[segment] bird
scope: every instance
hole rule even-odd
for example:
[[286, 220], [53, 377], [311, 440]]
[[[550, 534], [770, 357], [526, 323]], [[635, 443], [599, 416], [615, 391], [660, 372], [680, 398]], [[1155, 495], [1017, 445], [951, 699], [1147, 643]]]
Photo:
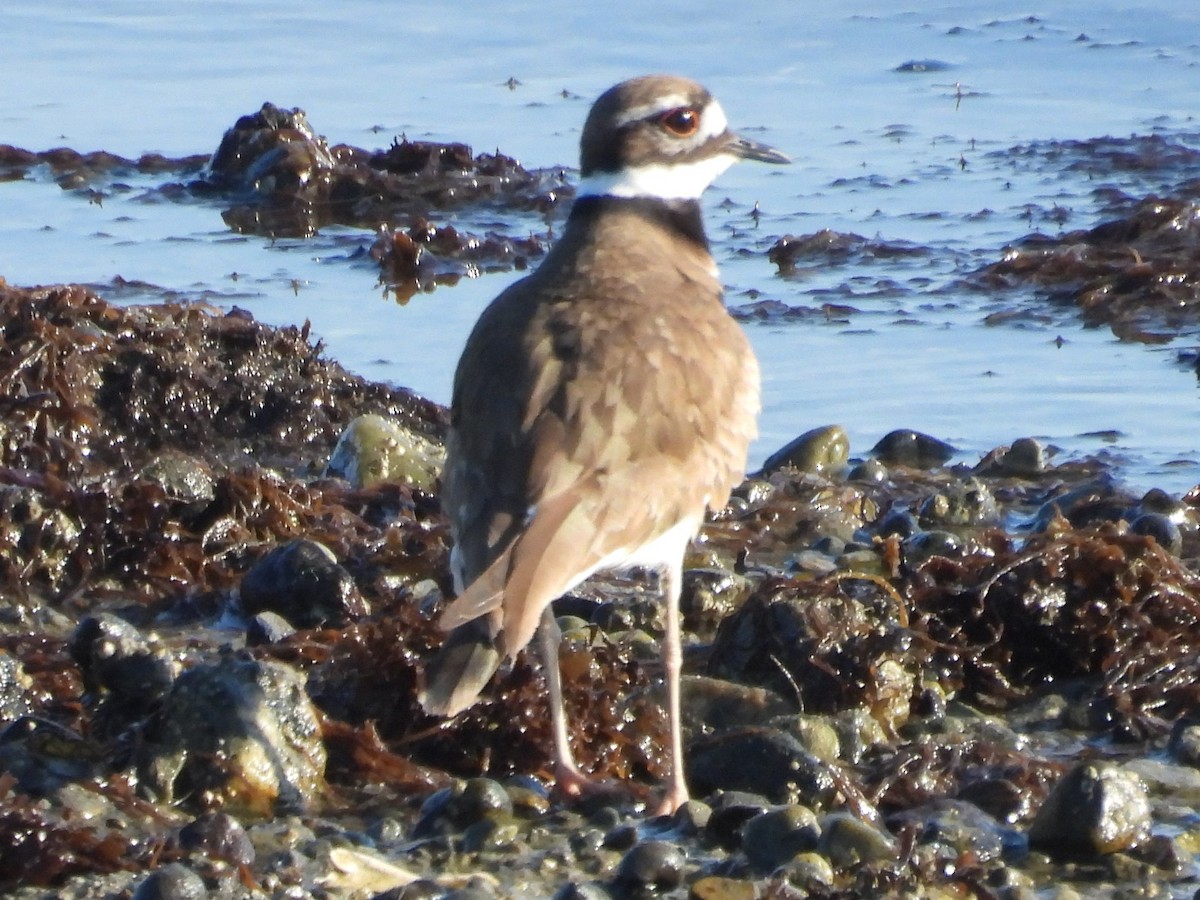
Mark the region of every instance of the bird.
[[451, 717], [472, 705], [497, 669], [537, 637], [550, 701], [556, 790], [576, 797], [594, 785], [571, 754], [558, 660], [559, 630], [550, 604], [595, 573], [636, 568], [656, 572], [666, 608], [663, 644], [670, 746], [660, 813], [671, 813], [688, 800], [680, 719], [681, 640], [678, 604], [685, 552], [709, 510], [721, 510], [743, 477], [760, 407], [760, 370], [748, 338], [728, 311], [701, 217], [700, 196], [715, 178], [737, 160], [788, 163], [783, 152], [732, 132], [720, 103], [701, 84], [675, 75], [646, 75], [619, 83], [600, 94], [587, 116], [580, 139], [580, 180], [563, 231], [535, 271], [502, 291], [484, 310], [466, 341], [454, 378], [441, 496], [453, 536], [450, 563], [456, 595], [438, 619], [448, 636], [425, 670], [418, 698], [427, 714]]

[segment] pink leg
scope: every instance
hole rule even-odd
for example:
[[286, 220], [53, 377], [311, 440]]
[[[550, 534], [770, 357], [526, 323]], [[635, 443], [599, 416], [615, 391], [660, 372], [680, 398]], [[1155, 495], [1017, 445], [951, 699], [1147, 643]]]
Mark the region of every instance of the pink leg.
[[684, 776], [684, 761], [681, 719], [681, 691], [680, 684], [682, 661], [679, 602], [681, 586], [681, 566], [677, 564], [661, 572], [661, 583], [666, 615], [666, 633], [663, 640], [663, 657], [667, 689], [670, 738], [669, 768], [666, 780], [666, 790], [657, 810], [658, 814], [672, 814], [690, 798]]
[[590, 784], [589, 779], [579, 769], [574, 761], [569, 741], [563, 695], [562, 681], [558, 658], [558, 651], [561, 633], [550, 606], [547, 606], [542, 615], [538, 630], [544, 672], [548, 685], [552, 732], [554, 745], [556, 788], [569, 797], [579, 796]]

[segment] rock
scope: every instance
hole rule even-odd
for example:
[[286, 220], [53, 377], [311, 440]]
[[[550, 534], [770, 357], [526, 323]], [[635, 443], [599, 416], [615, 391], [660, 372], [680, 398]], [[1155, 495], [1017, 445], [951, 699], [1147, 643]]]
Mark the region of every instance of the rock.
[[711, 639], [721, 621], [743, 602], [753, 588], [752, 582], [744, 576], [721, 568], [695, 568], [683, 572], [680, 608], [683, 625], [687, 631], [698, 635], [703, 639]]
[[833, 779], [826, 765], [814, 756], [792, 735], [772, 728], [750, 728], [724, 733], [696, 743], [689, 749], [688, 782], [698, 794], [703, 795], [715, 790], [746, 791], [762, 794], [777, 803], [801, 802], [823, 808], [832, 798], [835, 791]]
[[741, 832], [745, 823], [755, 816], [770, 808], [772, 804], [765, 796], [743, 791], [725, 791], [718, 794], [713, 801], [708, 821], [705, 828], [706, 836], [714, 841], [720, 846], [731, 851], [741, 846]]
[[306, 694], [304, 676], [280, 662], [253, 659], [231, 654], [194, 667], [178, 677], [164, 707], [162, 716], [139, 765], [145, 781], [163, 800], [187, 796], [200, 805], [227, 807], [230, 811], [261, 815], [284, 809], [306, 809], [314, 803], [324, 784], [325, 755], [317, 712]]
[[352, 420], [340, 436], [324, 472], [325, 476], [343, 478], [357, 488], [370, 487], [383, 482], [400, 482], [425, 490], [433, 490], [444, 464], [445, 449], [419, 433], [405, 428], [395, 421], [376, 414], [366, 414]]
[[761, 872], [769, 872], [790, 861], [798, 854], [816, 849], [820, 835], [820, 828], [815, 814], [809, 808], [793, 804], [784, 807], [763, 812], [746, 822], [742, 830], [742, 848], [751, 865]]
[[788, 883], [811, 893], [815, 896], [821, 896], [825, 893], [822, 889], [831, 887], [834, 882], [835, 874], [829, 861], [818, 852], [805, 852], [798, 855], [777, 871], [777, 875]]
[[36, 716], [21, 716], [0, 731], [0, 773], [7, 773], [14, 778], [21, 792], [35, 796], [43, 796], [53, 793], [66, 784], [86, 780], [99, 773], [104, 753], [101, 747], [74, 731], [56, 722]]
[[511, 818], [513, 813], [513, 802], [504, 786], [491, 779], [480, 777], [469, 779], [439, 790], [429, 796], [422, 805], [414, 831], [414, 836], [421, 837], [450, 834], [462, 831], [482, 821]]
[[635, 893], [648, 890], [670, 891], [682, 883], [686, 858], [682, 849], [673, 843], [660, 840], [648, 840], [637, 844], [624, 855], [619, 863], [614, 884], [624, 891]]
[[199, 875], [180, 863], [168, 863], [150, 873], [139, 885], [132, 895], [132, 900], [199, 900], [208, 896], [208, 890], [203, 880]]
[[1193, 717], [1182, 717], [1174, 723], [1168, 742], [1168, 751], [1174, 759], [1183, 764], [1195, 768], [1200, 768], [1200, 721]]
[[794, 709], [794, 704], [765, 688], [753, 687], [706, 676], [686, 675], [681, 680], [681, 688], [684, 728], [690, 740], [708, 734], [767, 723], [773, 717], [790, 714]]
[[0, 649], [0, 722], [10, 722], [32, 712], [32, 707], [29, 697], [29, 691], [33, 683], [24, 670], [19, 660], [6, 650]]
[[751, 882], [734, 878], [717, 876], [713, 875], [697, 879], [690, 887], [688, 900], [757, 900], [760, 896], [758, 888]]
[[821, 833], [818, 851], [829, 860], [835, 868], [847, 868], [863, 863], [869, 864], [889, 862], [896, 859], [898, 850], [890, 835], [850, 814], [841, 812], [828, 815], [821, 822]]
[[240, 588], [240, 603], [242, 611], [249, 616], [268, 611], [278, 613], [294, 626], [303, 628], [319, 626], [327, 622], [340, 625], [369, 614], [369, 607], [359, 592], [351, 575], [338, 562], [331, 550], [316, 541], [297, 539], [276, 547], [260, 559], [243, 577]]
[[799, 436], [769, 456], [764, 463], [760, 475], [765, 475], [784, 467], [790, 467], [803, 472], [818, 474], [827, 474], [838, 471], [847, 465], [849, 454], [849, 439], [844, 429], [836, 424], [812, 429]]
[[932, 469], [943, 465], [957, 453], [957, 449], [945, 442], [931, 436], [911, 430], [902, 429], [893, 431], [881, 438], [873, 448], [872, 453], [877, 459], [888, 465], [901, 465], [917, 469]]
[[1011, 829], [1002, 827], [994, 818], [970, 803], [959, 800], [939, 799], [923, 806], [902, 811], [888, 818], [888, 826], [895, 833], [906, 827], [913, 828], [921, 844], [942, 846], [949, 849], [948, 857], [955, 858], [971, 857], [985, 863], [1006, 859], [1012, 860], [1024, 856], [1028, 848], [1025, 836]]
[[996, 448], [986, 455], [973, 470], [976, 474], [991, 476], [1003, 476], [1023, 478], [1035, 478], [1045, 473], [1046, 469], [1045, 450], [1040, 442], [1034, 438], [1027, 437], [1017, 439], [1009, 446]]
[[223, 860], [235, 866], [253, 864], [256, 857], [255, 848], [242, 824], [234, 817], [225, 812], [207, 812], [181, 828], [178, 834], [178, 846], [188, 853], [200, 853], [211, 858]]
[[1159, 513], [1152, 512], [1139, 514], [1130, 524], [1130, 532], [1151, 537], [1165, 550], [1173, 555], [1179, 556], [1183, 549], [1183, 536], [1179, 527], [1166, 515]]
[[137, 477], [158, 485], [168, 500], [183, 506], [186, 515], [193, 516], [208, 506], [216, 497], [216, 484], [211, 467], [202, 460], [181, 451], [169, 449], [157, 455], [140, 470]]
[[295, 633], [296, 629], [281, 614], [268, 610], [256, 614], [249, 622], [246, 633], [246, 644], [251, 647], [274, 644], [283, 640]]
[[110, 613], [101, 613], [83, 618], [72, 636], [69, 651], [80, 668], [88, 698], [95, 704], [106, 694], [134, 714], [147, 711], [158, 706], [169, 691], [176, 675], [177, 666], [171, 656], [154, 638], [146, 636], [133, 625]]
[[940, 490], [922, 501], [918, 510], [918, 520], [922, 527], [958, 528], [984, 525], [996, 522], [999, 515], [999, 507], [991, 490], [981, 479], [970, 477], [960, 481], [954, 481], [942, 486]]
[[1113, 764], [1089, 761], [1075, 765], [1053, 788], [1036, 815], [1029, 831], [1030, 845], [1051, 852], [1088, 855], [1110, 854], [1135, 847], [1148, 838], [1151, 820], [1148, 792], [1140, 777]]

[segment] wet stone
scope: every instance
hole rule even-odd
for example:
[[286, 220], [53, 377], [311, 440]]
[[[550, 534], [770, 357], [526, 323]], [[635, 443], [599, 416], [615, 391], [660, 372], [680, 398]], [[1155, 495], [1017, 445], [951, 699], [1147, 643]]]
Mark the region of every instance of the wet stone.
[[695, 568], [684, 571], [679, 603], [683, 624], [688, 631], [703, 636], [711, 637], [722, 619], [735, 609], [749, 595], [753, 586], [750, 580], [744, 576], [722, 568]]
[[614, 885], [621, 892], [635, 896], [646, 891], [669, 891], [682, 883], [686, 859], [683, 850], [673, 843], [659, 840], [647, 840], [636, 845], [623, 856], [617, 870]]
[[835, 790], [833, 780], [825, 764], [812, 755], [793, 735], [770, 728], [753, 728], [729, 732], [692, 744], [688, 761], [688, 781], [696, 792], [703, 795], [715, 790], [747, 791], [764, 795], [778, 803], [788, 803], [800, 800], [819, 807], [828, 804]]
[[296, 630], [288, 620], [278, 613], [269, 610], [256, 614], [247, 625], [246, 640], [247, 646], [257, 646], [275, 644], [294, 634]]
[[741, 846], [741, 830], [745, 823], [755, 816], [772, 807], [771, 803], [765, 796], [742, 791], [724, 791], [718, 793], [712, 801], [711, 810], [705, 831], [707, 836], [727, 850], [734, 850]]
[[760, 894], [757, 887], [751, 882], [734, 878], [713, 875], [699, 878], [691, 885], [689, 893], [689, 900], [758, 900]]
[[139, 710], [149, 709], [159, 704], [170, 689], [175, 677], [176, 663], [164, 648], [133, 625], [110, 613], [101, 613], [82, 619], [71, 638], [70, 652], [82, 672], [85, 689], [94, 701], [107, 691], [124, 705]]
[[315, 541], [298, 539], [275, 548], [262, 557], [245, 575], [240, 586], [241, 611], [250, 616], [266, 611], [278, 613], [298, 628], [313, 627], [326, 623], [342, 624], [369, 614], [369, 608], [350, 575], [327, 547]]
[[133, 894], [132, 900], [199, 900], [208, 896], [208, 890], [202, 878], [197, 874], [180, 863], [169, 863], [150, 873], [139, 885]]
[[1058, 853], [1090, 855], [1109, 854], [1135, 847], [1147, 839], [1151, 823], [1150, 803], [1146, 786], [1137, 775], [1112, 764], [1085, 762], [1075, 766], [1055, 785], [1037, 813], [1029, 831], [1030, 846]]
[[1024, 836], [1010, 829], [1003, 828], [995, 819], [968, 802], [940, 799], [924, 806], [903, 811], [888, 819], [888, 828], [895, 832], [906, 826], [914, 827], [919, 842], [926, 845], [935, 844], [949, 848], [953, 857], [968, 855], [984, 862], [1023, 856], [1027, 846]]
[[1183, 551], [1183, 536], [1179, 527], [1167, 516], [1160, 513], [1144, 513], [1134, 518], [1130, 525], [1130, 532], [1151, 537], [1167, 552], [1177, 556]]
[[790, 884], [820, 896], [821, 889], [832, 886], [835, 878], [833, 867], [825, 857], [816, 852], [802, 852], [778, 869], [776, 875]]
[[997, 448], [986, 455], [975, 468], [976, 473], [982, 475], [1024, 478], [1035, 478], [1045, 473], [1047, 466], [1045, 449], [1037, 439], [1027, 437], [1014, 440], [1010, 446]]
[[897, 855], [897, 849], [892, 836], [848, 813], [833, 813], [821, 820], [821, 833], [818, 851], [831, 862], [835, 868], [846, 868], [862, 863], [876, 863], [893, 861]]
[[553, 900], [612, 900], [612, 895], [604, 886], [591, 882], [570, 882], [558, 890], [553, 896]]
[[1192, 717], [1183, 717], [1176, 721], [1172, 728], [1168, 743], [1168, 750], [1172, 757], [1182, 764], [1196, 768], [1200, 768], [1200, 721]]
[[12, 721], [33, 711], [28, 692], [33, 683], [24, 670], [19, 660], [7, 651], [0, 649], [0, 723]]
[[209, 812], [200, 816], [180, 829], [178, 836], [179, 848], [190, 853], [199, 853], [211, 858], [223, 860], [234, 865], [252, 865], [256, 856], [255, 848], [246, 830], [236, 818], [224, 812]]
[[353, 419], [340, 436], [325, 470], [325, 476], [343, 478], [356, 488], [370, 487], [383, 482], [400, 482], [431, 491], [444, 463], [444, 448], [418, 433], [389, 418], [375, 414], [366, 414]]
[[849, 454], [849, 439], [844, 429], [836, 424], [812, 429], [799, 436], [769, 456], [764, 463], [760, 475], [766, 475], [779, 469], [786, 467], [813, 474], [828, 474], [839, 471], [847, 465]]
[[900, 465], [923, 470], [936, 468], [945, 464], [958, 452], [953, 446], [932, 436], [911, 430], [902, 429], [891, 432], [880, 439], [872, 449], [872, 454], [879, 460], [888, 465]]
[[820, 836], [820, 828], [815, 814], [808, 808], [794, 804], [781, 808], [763, 812], [746, 822], [742, 830], [742, 849], [752, 866], [762, 872], [769, 872], [788, 862], [800, 853], [815, 850]]
[[511, 818], [513, 811], [513, 802], [504, 786], [491, 779], [481, 777], [469, 779], [439, 790], [430, 795], [422, 805], [414, 833], [416, 837], [450, 834], [462, 831], [482, 821]]
[[775, 716], [787, 715], [793, 711], [795, 705], [766, 688], [759, 688], [711, 677], [688, 675], [681, 678], [681, 687], [684, 729], [689, 736], [693, 737], [750, 726], [765, 724]]
[[870, 458], [854, 465], [847, 474], [847, 480], [853, 482], [860, 482], [870, 484], [883, 484], [889, 476], [886, 465], [878, 459]]
[[316, 711], [306, 693], [304, 676], [284, 664], [229, 655], [212, 662], [198, 665], [180, 675], [164, 707], [163, 717], [143, 755], [140, 767], [145, 781], [162, 798], [186, 797], [197, 803], [255, 814], [310, 807], [324, 785], [325, 752]]
[[6, 772], [15, 779], [21, 792], [35, 796], [47, 795], [57, 790], [65, 784], [82, 781], [92, 777], [99, 772], [103, 754], [102, 749], [75, 731], [54, 721], [34, 716], [22, 716], [0, 730], [0, 772]]
[[905, 564], [911, 569], [916, 569], [933, 557], [954, 557], [961, 554], [963, 547], [962, 540], [949, 531], [935, 530], [919, 531], [905, 538], [900, 545]]
[[169, 449], [156, 456], [141, 469], [138, 477], [158, 485], [169, 500], [181, 504], [192, 514], [200, 511], [214, 500], [216, 483], [211, 468], [202, 460], [189, 454]]

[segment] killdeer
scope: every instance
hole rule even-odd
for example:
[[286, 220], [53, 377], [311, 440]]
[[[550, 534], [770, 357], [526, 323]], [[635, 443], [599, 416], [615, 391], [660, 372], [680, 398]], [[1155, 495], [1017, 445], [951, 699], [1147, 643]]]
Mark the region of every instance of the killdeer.
[[451, 563], [458, 596], [440, 616], [449, 638], [427, 669], [420, 702], [430, 714], [451, 716], [471, 705], [503, 659], [512, 657], [538, 634], [550, 699], [558, 789], [576, 795], [590, 783], [572, 760], [558, 665], [559, 632], [550, 603], [599, 570], [641, 567], [657, 570], [666, 604], [665, 664], [670, 728], [670, 774], [660, 809], [671, 812], [686, 800], [680, 718], [681, 649], [678, 606], [684, 552], [708, 509], [720, 509], [743, 477], [760, 402], [758, 365], [746, 336], [725, 310], [718, 273], [704, 233], [699, 198], [713, 179], [739, 158], [786, 164], [786, 155], [730, 131], [722, 107], [702, 86], [677, 76], [647, 76], [620, 83], [599, 96], [586, 120], [581, 139], [581, 183], [562, 235], [535, 272], [505, 290], [485, 309], [467, 342], [454, 381], [442, 498], [455, 537]]

